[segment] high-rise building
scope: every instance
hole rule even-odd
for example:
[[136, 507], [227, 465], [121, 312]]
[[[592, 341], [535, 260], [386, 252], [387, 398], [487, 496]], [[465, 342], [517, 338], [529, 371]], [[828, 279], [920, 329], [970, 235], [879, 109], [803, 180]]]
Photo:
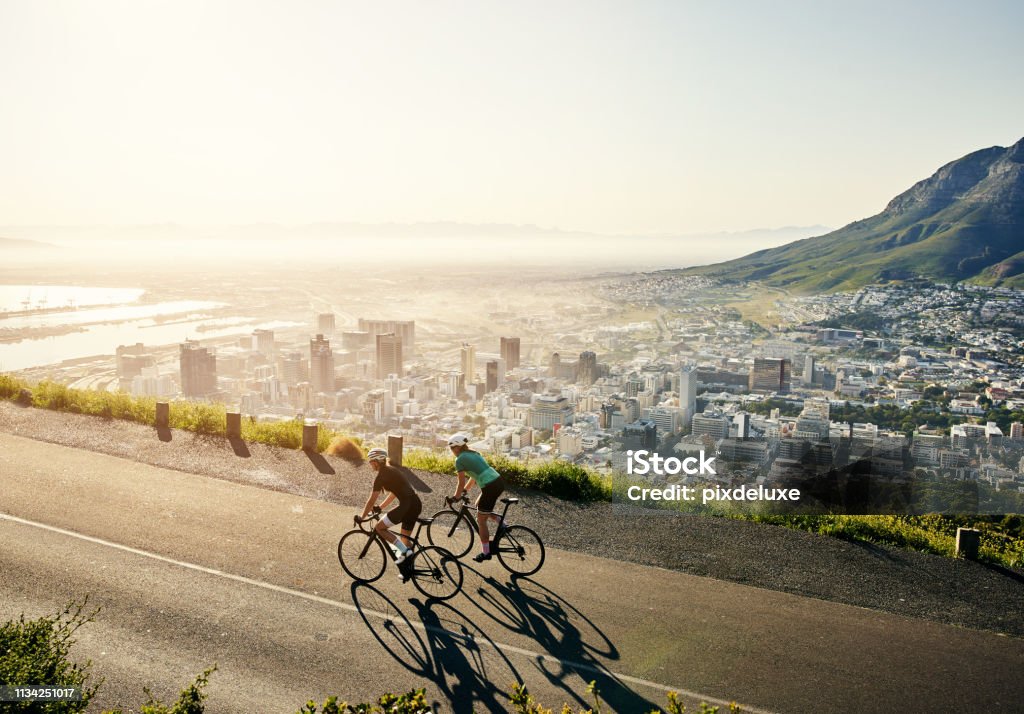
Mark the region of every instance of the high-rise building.
[[320, 313], [317, 317], [317, 331], [324, 334], [333, 334], [336, 328], [335, 315], [332, 313]]
[[561, 364], [560, 354], [556, 352], [551, 355], [549, 366], [549, 376], [557, 378], [560, 372]]
[[308, 363], [300, 352], [291, 352], [280, 358], [280, 368], [279, 373], [284, 384], [289, 387], [308, 380]]
[[813, 385], [814, 379], [815, 359], [811, 354], [805, 355], [802, 380], [805, 385]]
[[475, 382], [475, 346], [463, 342], [461, 350], [461, 370], [464, 376], [464, 383], [468, 385]]
[[402, 376], [404, 367], [403, 360], [403, 340], [398, 334], [376, 334], [376, 349], [377, 379], [383, 379], [392, 374]]
[[500, 356], [505, 360], [508, 371], [517, 369], [520, 364], [520, 337], [500, 337]]
[[530, 410], [530, 426], [535, 429], [552, 430], [555, 424], [565, 426], [573, 422], [575, 412], [573, 407], [564, 396], [537, 396]]
[[644, 449], [649, 450], [653, 450], [657, 448], [657, 427], [655, 422], [650, 420], [638, 420], [624, 425], [622, 433], [623, 448], [637, 450]]
[[501, 385], [505, 383], [505, 360], [491, 360], [487, 362], [486, 371], [486, 377], [487, 393], [497, 390]]
[[1020, 422], [1013, 422], [1010, 426], [1010, 439], [1016, 441], [1024, 440], [1024, 423]]
[[253, 349], [268, 357], [272, 356], [275, 351], [275, 336], [273, 331], [268, 329], [256, 329], [253, 333]]
[[719, 412], [709, 412], [707, 411], [702, 414], [694, 415], [692, 422], [692, 435], [707, 435], [715, 439], [727, 438], [729, 434], [730, 421], [728, 417]]
[[355, 351], [359, 349], [370, 345], [373, 337], [370, 333], [363, 331], [346, 331], [341, 333], [341, 341], [342, 349], [347, 350]]
[[311, 385], [314, 393], [330, 393], [335, 392], [334, 359], [329, 340], [325, 338], [323, 334], [317, 334], [310, 342], [310, 375]]
[[358, 323], [358, 330], [368, 332], [373, 338], [378, 335], [391, 334], [401, 339], [405, 354], [409, 356], [414, 355], [415, 341], [415, 321], [381, 320], [359, 318]]
[[634, 398], [644, 389], [644, 380], [636, 374], [631, 374], [625, 385], [625, 392], [627, 397]]
[[217, 391], [216, 355], [209, 349], [201, 347], [198, 341], [186, 340], [184, 344], [180, 344], [180, 367], [182, 392], [187, 397], [206, 397]]
[[697, 370], [693, 365], [683, 366], [680, 372], [679, 381], [679, 393], [680, 407], [684, 412], [684, 427], [689, 426], [696, 411], [697, 379]]
[[157, 365], [154, 356], [148, 353], [142, 342], [129, 346], [121, 345], [116, 348], [117, 375], [123, 384], [131, 383], [134, 377], [142, 375], [144, 369]]
[[781, 358], [755, 358], [753, 367], [749, 376], [749, 390], [754, 391], [760, 391], [784, 393], [789, 392], [790, 386], [791, 363], [789, 359]]
[[591, 385], [598, 379], [597, 354], [591, 351], [585, 351], [580, 354], [578, 364], [578, 375], [577, 380], [580, 384]]

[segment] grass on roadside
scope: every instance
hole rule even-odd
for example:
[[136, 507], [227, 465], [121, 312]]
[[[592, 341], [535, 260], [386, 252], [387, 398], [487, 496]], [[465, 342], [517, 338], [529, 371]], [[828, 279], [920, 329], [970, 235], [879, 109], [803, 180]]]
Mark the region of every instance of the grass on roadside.
[[[929, 515], [915, 516], [861, 516], [839, 515], [796, 516], [746, 514], [710, 511], [707, 515], [725, 515], [729, 517], [797, 529], [848, 540], [869, 542], [954, 557], [956, 527], [972, 527], [981, 530], [980, 560], [1005, 567], [1024, 567], [1024, 525], [1019, 515], [999, 517]], [[155, 425], [156, 399], [125, 394], [74, 389], [50, 381], [32, 385], [11, 376], [0, 374], [0, 398], [40, 408]], [[559, 461], [529, 464], [500, 455], [488, 456], [490, 463], [515, 486], [538, 491], [566, 500], [607, 502], [612, 499], [613, 488], [611, 479], [574, 464]], [[226, 408], [222, 405], [180, 401], [170, 403], [169, 423], [171, 427], [203, 434], [224, 436], [226, 432]], [[242, 437], [245, 441], [292, 449], [302, 447], [302, 420], [268, 423], [242, 419]], [[427, 450], [409, 450], [404, 456], [405, 466], [443, 474], [454, 473], [454, 461], [450, 455]], [[358, 440], [321, 427], [318, 437], [318, 451], [327, 451], [332, 442], [347, 439], [359, 450], [364, 446]]]

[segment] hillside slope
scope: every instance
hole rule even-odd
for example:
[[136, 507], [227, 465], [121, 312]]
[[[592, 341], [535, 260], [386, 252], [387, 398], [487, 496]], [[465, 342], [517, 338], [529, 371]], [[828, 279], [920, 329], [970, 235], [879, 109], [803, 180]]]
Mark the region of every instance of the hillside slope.
[[1024, 138], [1009, 148], [994, 147], [973, 152], [940, 168], [937, 172], [891, 200], [883, 212], [819, 237], [813, 237], [723, 263], [691, 269], [687, 272], [738, 280], [758, 280], [798, 292], [812, 292], [855, 289], [869, 283], [920, 277], [945, 281], [967, 281], [1024, 288]]

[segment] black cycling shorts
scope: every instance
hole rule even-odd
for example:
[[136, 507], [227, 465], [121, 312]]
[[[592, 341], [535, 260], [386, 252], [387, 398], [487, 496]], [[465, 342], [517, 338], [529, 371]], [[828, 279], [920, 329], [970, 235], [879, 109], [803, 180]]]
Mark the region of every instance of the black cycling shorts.
[[408, 499], [404, 502], [400, 501], [398, 506], [390, 511], [386, 514], [389, 521], [394, 525], [401, 524], [402, 530], [407, 530], [411, 531], [415, 526], [418, 518], [422, 510], [422, 504], [419, 498], [414, 496], [413, 499]]
[[477, 506], [480, 512], [485, 513], [493, 512], [494, 507], [499, 497], [505, 489], [505, 483], [502, 477], [499, 478], [482, 487], [480, 496], [478, 497]]

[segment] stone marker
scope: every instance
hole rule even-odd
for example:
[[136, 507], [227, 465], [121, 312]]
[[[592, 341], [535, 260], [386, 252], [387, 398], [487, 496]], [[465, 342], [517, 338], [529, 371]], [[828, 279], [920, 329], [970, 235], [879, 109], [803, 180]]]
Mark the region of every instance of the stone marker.
[[226, 415], [226, 434], [228, 438], [241, 438], [241, 413], [229, 412]]
[[963, 557], [970, 560], [976, 560], [978, 556], [980, 541], [980, 531], [976, 529], [964, 528], [957, 528], [956, 545], [956, 553], [958, 557]]
[[158, 402], [156, 405], [156, 428], [167, 428], [169, 425], [169, 404]]
[[318, 424], [314, 419], [306, 419], [303, 426], [302, 443], [302, 450], [317, 452], [318, 439]]
[[403, 437], [400, 435], [388, 435], [388, 446], [387, 446], [389, 462], [393, 465], [398, 466], [402, 466], [403, 447]]

